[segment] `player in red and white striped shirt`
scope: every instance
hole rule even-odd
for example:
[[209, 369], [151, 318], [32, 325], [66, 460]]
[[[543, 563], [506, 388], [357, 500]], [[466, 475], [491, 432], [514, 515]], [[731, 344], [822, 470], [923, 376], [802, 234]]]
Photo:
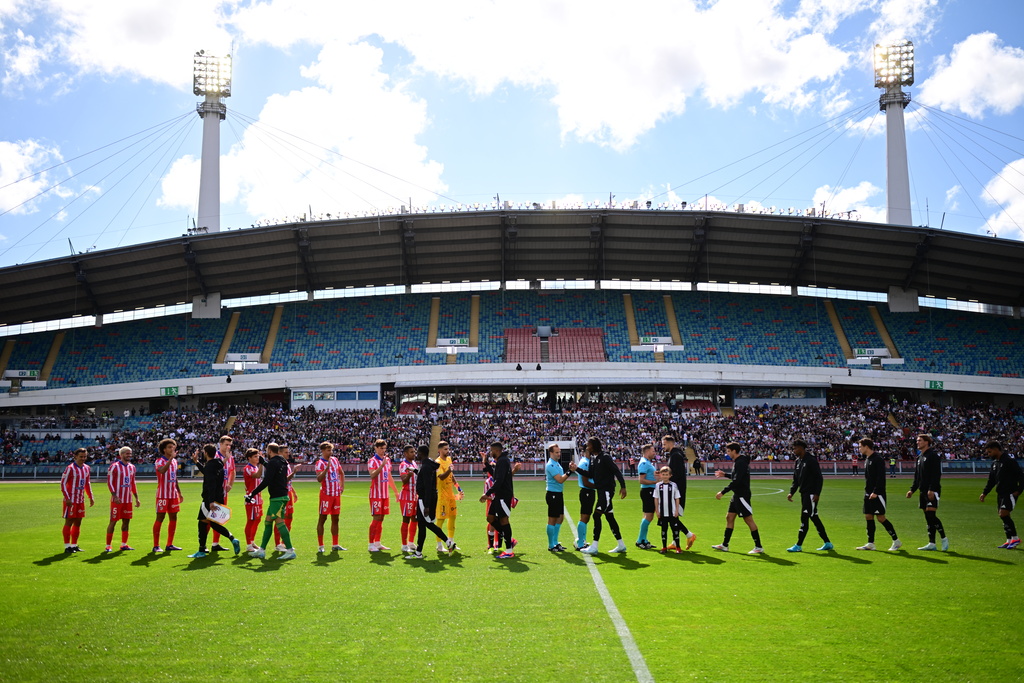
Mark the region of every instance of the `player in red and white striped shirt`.
[[403, 552], [410, 552], [415, 551], [417, 530], [416, 511], [418, 497], [416, 493], [416, 479], [418, 472], [418, 468], [414, 460], [416, 453], [416, 447], [407, 444], [403, 449], [403, 459], [399, 464], [399, 473], [403, 486], [398, 498], [403, 519], [401, 527], [402, 545]]
[[342, 551], [346, 550], [339, 543], [339, 519], [341, 503], [340, 499], [344, 489], [344, 474], [339, 461], [333, 455], [333, 443], [323, 441], [320, 445], [321, 454], [315, 465], [317, 480], [321, 484], [319, 503], [319, 516], [317, 526], [319, 553], [324, 553], [324, 527], [328, 514], [331, 518], [332, 551]]
[[129, 528], [133, 513], [131, 498], [134, 497], [136, 508], [141, 506], [136, 485], [136, 467], [130, 462], [132, 455], [132, 449], [126, 446], [119, 449], [118, 453], [119, 459], [111, 464], [108, 469], [107, 480], [108, 488], [111, 494], [110, 517], [106, 533], [106, 541], [105, 552], [112, 552], [112, 540], [117, 520], [121, 520], [121, 551], [135, 550], [128, 545]]
[[159, 543], [162, 524], [166, 513], [169, 518], [166, 551], [182, 550], [173, 544], [176, 527], [177, 517], [183, 498], [177, 478], [178, 463], [177, 458], [177, 444], [175, 440], [170, 438], [165, 438], [158, 443], [158, 456], [155, 462], [157, 478], [156, 507], [156, 519], [153, 526], [153, 553], [163, 552]]
[[391, 549], [381, 544], [382, 526], [384, 518], [390, 511], [389, 507], [390, 497], [389, 487], [395, 490], [396, 498], [398, 493], [391, 476], [392, 463], [387, 454], [387, 442], [383, 439], [377, 439], [374, 444], [375, 451], [367, 463], [368, 470], [371, 478], [369, 498], [372, 519], [369, 529], [369, 542], [368, 551], [373, 552]]
[[[236, 477], [236, 466], [232, 452], [233, 440], [229, 435], [224, 435], [219, 439], [218, 446], [218, 451], [216, 457], [224, 462], [224, 485], [223, 504], [227, 506], [228, 500], [228, 494], [234, 484]], [[220, 534], [214, 530], [213, 534], [211, 551], [224, 551], [228, 549], [219, 544]]]
[[[262, 493], [258, 493], [252, 503], [245, 503], [246, 517], [245, 535], [247, 546], [247, 551], [251, 552], [256, 550], [255, 537], [263, 516], [263, 504]], [[243, 482], [247, 498], [263, 479], [263, 467], [260, 460], [261, 452], [255, 448], [251, 448], [246, 451], [246, 464], [243, 469]]]
[[81, 521], [85, 516], [84, 496], [88, 495], [91, 506], [95, 505], [90, 482], [90, 467], [84, 463], [88, 455], [86, 448], [79, 448], [74, 451], [73, 462], [68, 465], [61, 478], [61, 489], [63, 497], [63, 509], [62, 516], [65, 520], [63, 531], [65, 553], [81, 552], [78, 543]]

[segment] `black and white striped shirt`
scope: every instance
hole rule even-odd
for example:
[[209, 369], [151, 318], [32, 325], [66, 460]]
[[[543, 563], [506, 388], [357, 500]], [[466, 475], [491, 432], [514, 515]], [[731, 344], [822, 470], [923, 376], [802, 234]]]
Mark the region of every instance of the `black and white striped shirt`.
[[676, 515], [676, 499], [680, 497], [679, 489], [675, 482], [670, 481], [668, 482], [659, 482], [655, 487], [654, 492], [658, 507], [659, 517], [671, 517]]

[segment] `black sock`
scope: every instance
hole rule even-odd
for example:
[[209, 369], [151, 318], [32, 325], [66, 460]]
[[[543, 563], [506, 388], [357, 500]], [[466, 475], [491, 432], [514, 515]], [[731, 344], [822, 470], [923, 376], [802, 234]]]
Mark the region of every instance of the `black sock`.
[[681, 520], [678, 521], [680, 531], [686, 536], [689, 537], [690, 533], [687, 527], [683, 524]]
[[1017, 536], [1017, 531], [1014, 522], [1010, 516], [1002, 517], [1004, 529], [1008, 540]]
[[725, 530], [723, 544], [724, 546], [728, 547], [730, 540], [734, 530], [733, 528], [726, 528]]
[[868, 543], [874, 543], [875, 537], [876, 527], [876, 523], [874, 519], [866, 520], [867, 535]]
[[935, 528], [938, 533], [939, 537], [943, 539], [947, 537], [946, 536], [943, 526], [936, 513], [933, 513], [933, 517]]
[[678, 523], [673, 524], [673, 538], [676, 548], [681, 548], [680, 541], [680, 531], [679, 526], [682, 526]]
[[936, 517], [934, 511], [930, 511], [926, 510], [924, 514], [926, 520], [929, 542], [934, 544], [935, 540], [936, 526]]
[[898, 539], [898, 536], [893, 524], [888, 520], [881, 522], [884, 528], [894, 541]]
[[662, 548], [667, 547], [667, 532], [668, 530], [666, 525], [661, 525], [661, 532]]
[[808, 518], [806, 516], [802, 516], [801, 525], [798, 532], [798, 537], [796, 545], [802, 546], [809, 528], [808, 522]]
[[594, 523], [594, 529], [593, 538], [594, 542], [599, 542], [602, 530], [602, 515], [596, 515], [592, 518]]
[[201, 551], [206, 549], [206, 543], [209, 531], [209, 527], [208, 523], [204, 521], [200, 521], [198, 524], [198, 534], [199, 550]]
[[506, 549], [511, 550], [512, 549], [513, 539], [511, 527], [510, 523], [502, 525], [502, 529], [503, 535], [505, 539]]
[[487, 535], [488, 540], [487, 545], [488, 549], [494, 547], [494, 534], [492, 531], [488, 530]]
[[761, 542], [758, 529], [751, 530], [751, 535], [753, 539], [756, 548], [761, 548]]

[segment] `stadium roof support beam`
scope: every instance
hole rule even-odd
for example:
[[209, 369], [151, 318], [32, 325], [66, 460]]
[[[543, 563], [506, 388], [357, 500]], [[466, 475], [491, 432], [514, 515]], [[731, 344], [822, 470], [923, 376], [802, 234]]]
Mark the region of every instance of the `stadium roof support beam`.
[[916, 276], [918, 271], [923, 263], [925, 263], [931, 247], [931, 243], [934, 233], [929, 232], [922, 236], [916, 245], [913, 260], [908, 270], [903, 283], [903, 289], [909, 289]]
[[808, 256], [813, 250], [818, 224], [809, 222], [803, 224], [803, 229], [800, 235], [793, 257], [787, 280], [787, 283], [794, 286], [801, 284], [801, 274], [804, 269], [804, 265]]
[[208, 295], [208, 289], [199, 265], [196, 253], [193, 251], [191, 243], [186, 241], [184, 244], [184, 259], [186, 264], [195, 276], [201, 292], [204, 297]]
[[707, 234], [710, 226], [704, 216], [696, 216], [693, 228], [693, 238], [690, 249], [689, 268], [689, 279], [692, 285], [698, 283], [701, 265], [706, 261], [707, 239]]
[[507, 281], [515, 278], [516, 268], [516, 248], [518, 236], [518, 228], [517, 224], [518, 218], [516, 214], [504, 214], [501, 219], [502, 228], [501, 233], [501, 287], [504, 288]]
[[591, 216], [590, 229], [590, 249], [592, 254], [593, 268], [593, 279], [598, 282], [605, 279], [605, 220], [606, 214], [595, 214]]
[[74, 263], [75, 275], [77, 283], [82, 286], [87, 298], [92, 306], [95, 315], [101, 315], [102, 310], [88, 280], [86, 272], [81, 263], [77, 261]]
[[400, 243], [402, 263], [402, 272], [406, 286], [415, 283], [416, 265], [415, 236], [414, 226], [414, 222], [410, 220], [398, 220], [397, 224]]
[[313, 292], [319, 289], [315, 272], [315, 266], [312, 261], [312, 256], [311, 243], [307, 229], [295, 229], [296, 246], [306, 279], [307, 291]]

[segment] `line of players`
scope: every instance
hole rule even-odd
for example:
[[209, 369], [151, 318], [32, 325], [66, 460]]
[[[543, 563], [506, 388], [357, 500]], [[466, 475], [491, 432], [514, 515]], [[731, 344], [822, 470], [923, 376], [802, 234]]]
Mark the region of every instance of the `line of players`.
[[[430, 460], [428, 447], [405, 446], [398, 468], [403, 490], [396, 489], [386, 441], [378, 439], [367, 467], [371, 477], [370, 500], [369, 552], [391, 550], [381, 543], [383, 522], [389, 511], [392, 490], [402, 510], [401, 545], [407, 559], [421, 559], [427, 530], [436, 534], [438, 551], [456, 552], [455, 525], [462, 490], [453, 472], [449, 443], [440, 442], [437, 460]], [[613, 509], [617, 483], [620, 498], [626, 498], [626, 483], [614, 459], [604, 454], [599, 439], [590, 438], [580, 461], [563, 468], [559, 446], [549, 446], [545, 465], [548, 551], [563, 552], [559, 536], [565, 513], [564, 482], [575, 473], [578, 477], [580, 508], [574, 549], [596, 555], [605, 522], [618, 543], [611, 553], [627, 551]], [[296, 557], [290, 536], [296, 494], [291, 484], [294, 473], [286, 444], [268, 444], [269, 461], [257, 449], [248, 449], [243, 474], [246, 493], [245, 544], [251, 556], [263, 558], [272, 532], [282, 560]], [[681, 522], [686, 500], [686, 457], [670, 435], [660, 440], [666, 465], [656, 471], [653, 444], [643, 446], [638, 470], [643, 517], [635, 546], [642, 549], [654, 549], [647, 536], [650, 523], [657, 517], [661, 532], [661, 551], [681, 552], [680, 533], [687, 537], [686, 549], [691, 548], [697, 536]], [[481, 502], [487, 503], [488, 550], [503, 558], [513, 557], [516, 542], [511, 533], [511, 510], [517, 505], [512, 479], [520, 464], [513, 464], [498, 441], [483, 458], [487, 478]], [[223, 551], [218, 535], [227, 535], [237, 555], [240, 545], [226, 529], [208, 519], [211, 509], [226, 503], [236, 476], [229, 435], [192, 457], [204, 477], [203, 498], [198, 517], [199, 550], [190, 557], [205, 557], [207, 532], [214, 530], [212, 551]], [[919, 454], [908, 499], [917, 491], [930, 538], [922, 550], [947, 549], [950, 541], [937, 514], [941, 493], [941, 462], [928, 433], [917, 438]], [[817, 511], [824, 480], [817, 460], [807, 452], [807, 444], [798, 438], [791, 443], [796, 463], [788, 499], [801, 492], [801, 524], [796, 543], [787, 551], [799, 553], [812, 522], [824, 543], [818, 550], [834, 549]], [[993, 462], [981, 501], [995, 488], [998, 512], [1007, 538], [1001, 549], [1014, 549], [1021, 543], [1011, 514], [1024, 486], [1024, 473], [998, 441], [989, 441], [985, 451]], [[764, 553], [751, 502], [749, 459], [735, 442], [725, 446], [734, 466], [731, 475], [720, 469], [714, 474], [731, 480], [716, 498], [732, 492], [723, 542], [711, 547], [727, 553], [737, 516], [747, 524], [755, 545], [749, 554]], [[140, 506], [131, 449], [123, 446], [106, 474], [111, 499], [105, 551], [110, 552], [117, 521], [121, 521], [121, 551], [134, 550], [127, 544], [133, 509]], [[903, 546], [887, 516], [885, 462], [870, 439], [861, 439], [859, 449], [866, 460], [864, 506], [868, 542], [857, 550], [875, 550], [876, 519], [892, 539], [891, 552]], [[182, 550], [173, 544], [182, 495], [177, 479], [177, 443], [166, 438], [158, 444], [156, 511], [153, 552], [163, 552], [159, 542], [164, 517], [168, 517], [167, 551]], [[344, 490], [344, 474], [330, 442], [324, 442], [314, 468], [321, 487], [317, 530], [320, 554], [325, 552], [324, 534], [327, 517], [331, 517], [332, 551], [345, 551], [339, 543], [340, 498]], [[78, 449], [62, 477], [64, 546], [67, 553], [80, 552], [78, 540], [86, 495], [94, 505], [85, 449]], [[271, 498], [265, 517], [261, 491], [266, 487]], [[265, 524], [263, 541], [256, 545], [255, 539], [261, 521]], [[589, 522], [593, 521], [593, 541], [586, 541]], [[447, 520], [447, 535], [434, 523]], [[673, 544], [667, 545], [667, 531], [672, 530]]]

